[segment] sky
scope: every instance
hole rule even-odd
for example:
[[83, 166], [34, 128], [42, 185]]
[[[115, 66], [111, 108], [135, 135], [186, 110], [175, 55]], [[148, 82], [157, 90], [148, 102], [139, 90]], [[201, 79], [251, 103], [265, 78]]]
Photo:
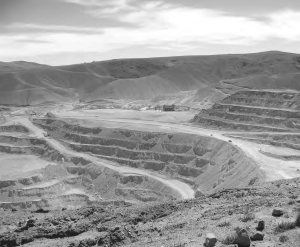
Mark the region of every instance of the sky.
[[272, 50], [300, 53], [300, 0], [167, 0], [0, 0], [0, 61], [27, 61], [53, 65], [61, 65], [124, 58], [154, 57], [192, 55], [203, 55], [258, 52]]

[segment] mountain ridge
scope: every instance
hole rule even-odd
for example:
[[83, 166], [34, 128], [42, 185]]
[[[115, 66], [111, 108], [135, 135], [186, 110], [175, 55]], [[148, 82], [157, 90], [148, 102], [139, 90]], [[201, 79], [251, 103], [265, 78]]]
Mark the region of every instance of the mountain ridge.
[[[0, 104], [31, 105], [47, 102], [64, 102], [77, 100], [90, 101], [105, 99], [122, 100], [126, 102], [139, 100], [150, 101], [156, 98], [172, 96], [186, 92], [190, 92], [188, 97], [192, 98], [203, 89], [208, 90], [209, 94], [197, 99], [199, 101], [214, 97], [212, 96], [221, 91], [227, 95], [235, 91], [240, 87], [263, 89], [283, 89], [300, 90], [300, 86], [297, 80], [300, 74], [300, 54], [273, 51], [265, 52], [245, 54], [239, 54], [169, 57], [155, 58], [117, 59], [105, 61], [59, 66], [51, 66], [21, 61], [9, 63], [0, 62]], [[218, 96], [213, 102], [218, 101]]]

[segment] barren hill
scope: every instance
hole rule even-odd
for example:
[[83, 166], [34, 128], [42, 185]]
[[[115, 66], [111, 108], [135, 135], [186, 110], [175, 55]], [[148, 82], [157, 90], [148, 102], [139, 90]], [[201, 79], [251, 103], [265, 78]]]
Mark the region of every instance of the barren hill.
[[44, 65], [43, 65], [35, 63], [22, 61], [18, 61], [14, 62], [0, 62], [0, 73], [10, 72], [15, 71], [19, 71], [23, 70], [37, 68], [48, 67], [50, 66]]
[[52, 102], [78, 100], [90, 101], [102, 99], [118, 99], [127, 101], [140, 100], [150, 100], [171, 95], [176, 97], [183, 92], [191, 92], [179, 101], [191, 103], [207, 99], [213, 103], [223, 99], [226, 95], [242, 88], [257, 88], [288, 89], [299, 90], [300, 85], [297, 81], [300, 71], [300, 55], [296, 54], [272, 51], [268, 52], [249, 54], [202, 56], [171, 57], [142, 59], [124, 59], [54, 67], [23, 62], [5, 63], [0, 63], [0, 86], [1, 92], [0, 103], [22, 105], [43, 103], [48, 101]]

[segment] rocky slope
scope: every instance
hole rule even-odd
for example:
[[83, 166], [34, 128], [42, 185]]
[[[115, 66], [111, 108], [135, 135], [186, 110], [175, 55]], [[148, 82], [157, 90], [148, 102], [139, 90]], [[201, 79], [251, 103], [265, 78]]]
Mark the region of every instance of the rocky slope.
[[74, 246], [78, 247], [87, 246], [144, 246], [148, 247], [165, 246], [183, 246], [190, 247], [203, 246], [207, 233], [213, 233], [217, 239], [216, 247], [230, 247], [239, 242], [239, 246], [264, 247], [286, 246], [295, 247], [299, 246], [300, 217], [299, 212], [299, 190], [300, 182], [298, 178], [292, 180], [283, 180], [256, 186], [234, 189], [221, 190], [216, 193], [193, 200], [166, 202], [168, 203], [154, 203], [146, 205], [131, 205], [112, 207], [105, 207], [97, 205], [92, 205], [78, 209], [46, 211], [42, 210], [35, 212], [2, 210], [0, 216], [0, 246], [7, 246], [50, 247]]
[[277, 91], [260, 91], [250, 90], [248, 91], [240, 91], [226, 98], [220, 102], [215, 104], [209, 109], [205, 109], [195, 116], [194, 121], [197, 123], [208, 127], [232, 130], [263, 131], [270, 131], [283, 132], [298, 131], [300, 128], [300, 123], [299, 119], [300, 115], [299, 106], [299, 99], [300, 95], [298, 92], [290, 91], [285, 91], [281, 92]]

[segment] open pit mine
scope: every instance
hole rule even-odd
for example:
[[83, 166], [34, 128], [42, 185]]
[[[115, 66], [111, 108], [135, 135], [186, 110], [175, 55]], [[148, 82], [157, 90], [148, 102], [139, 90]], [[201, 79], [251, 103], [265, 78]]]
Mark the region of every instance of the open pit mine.
[[299, 55], [277, 52], [238, 55], [118, 60], [56, 67], [23, 63], [11, 64], [2, 71], [0, 66], [0, 84], [3, 88], [0, 97], [0, 246], [62, 247], [105, 246], [187, 247], [205, 246], [273, 247], [280, 243], [284, 246], [299, 247], [300, 208], [300, 88], [297, 79], [300, 72]]

